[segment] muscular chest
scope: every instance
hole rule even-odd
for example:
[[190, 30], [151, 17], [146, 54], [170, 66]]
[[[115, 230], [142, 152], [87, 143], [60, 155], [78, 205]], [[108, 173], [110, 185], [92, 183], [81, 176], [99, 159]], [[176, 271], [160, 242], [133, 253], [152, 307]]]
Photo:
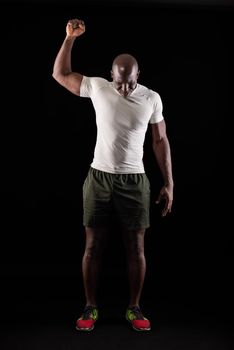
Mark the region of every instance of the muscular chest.
[[94, 107], [96, 112], [97, 123], [103, 123], [118, 127], [121, 127], [129, 129], [138, 129], [145, 128], [148, 124], [150, 118], [152, 114], [152, 105], [148, 99], [143, 96], [129, 96], [127, 99], [117, 94], [100, 94], [94, 103]]

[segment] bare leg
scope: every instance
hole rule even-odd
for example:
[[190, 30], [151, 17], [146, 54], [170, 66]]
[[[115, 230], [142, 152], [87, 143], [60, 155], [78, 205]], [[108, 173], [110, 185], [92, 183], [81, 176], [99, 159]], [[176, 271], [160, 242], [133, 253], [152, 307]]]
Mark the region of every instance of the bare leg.
[[146, 269], [146, 262], [144, 252], [144, 242], [145, 228], [140, 230], [123, 230], [123, 238], [126, 252], [128, 271], [129, 280], [130, 294], [129, 306], [139, 306], [140, 298], [144, 282]]
[[98, 278], [100, 267], [101, 262], [101, 258], [105, 243], [107, 234], [107, 228], [97, 228], [85, 227], [86, 237], [86, 243], [84, 255], [82, 261], [82, 268], [83, 278], [85, 293], [86, 301], [86, 305], [90, 305], [97, 306], [96, 295]]

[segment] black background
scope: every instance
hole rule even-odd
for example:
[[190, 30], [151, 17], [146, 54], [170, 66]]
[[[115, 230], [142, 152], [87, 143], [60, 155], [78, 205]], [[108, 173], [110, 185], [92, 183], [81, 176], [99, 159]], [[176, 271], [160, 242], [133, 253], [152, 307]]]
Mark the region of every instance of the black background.
[[[84, 302], [81, 269], [81, 263], [84, 246], [84, 233], [82, 223], [82, 185], [92, 159], [96, 135], [94, 111], [90, 101], [71, 94], [52, 79], [53, 62], [65, 36], [66, 22], [71, 18], [82, 18], [86, 24], [86, 33], [75, 42], [72, 54], [73, 69], [90, 76], [102, 76], [109, 79], [112, 60], [118, 53], [129, 52], [138, 59], [141, 72], [139, 82], [159, 92], [162, 98], [168, 135], [171, 146], [175, 191], [173, 211], [168, 217], [161, 219], [159, 208], [153, 204], [163, 181], [152, 152], [150, 129], [146, 134], [144, 159], [146, 172], [151, 182], [152, 191], [151, 228], [146, 232], [145, 247], [147, 270], [141, 304], [150, 310], [155, 309], [166, 319], [198, 320], [202, 323], [215, 321], [225, 325], [233, 320], [233, 232], [229, 199], [231, 188], [230, 161], [227, 142], [231, 111], [228, 105], [228, 82], [233, 30], [233, 8], [229, 2], [148, 2], [36, 2], [1, 2], [1, 116], [0, 120], [1, 144], [1, 264], [2, 320], [33, 317], [49, 318], [49, 312], [66, 315], [81, 310]], [[99, 293], [100, 304], [106, 307], [114, 305], [124, 310], [128, 300], [125, 258], [119, 231], [116, 226], [110, 234], [109, 246], [105, 253]]]

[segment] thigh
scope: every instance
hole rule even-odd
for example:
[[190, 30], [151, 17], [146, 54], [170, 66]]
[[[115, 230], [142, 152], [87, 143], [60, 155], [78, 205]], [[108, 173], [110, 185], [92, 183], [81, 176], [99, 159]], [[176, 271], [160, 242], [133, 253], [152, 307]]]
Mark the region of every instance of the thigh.
[[112, 186], [111, 177], [106, 173], [99, 171], [95, 169], [91, 168], [85, 180], [83, 187], [83, 222], [84, 226], [89, 227], [104, 227], [108, 224], [111, 211]]
[[127, 230], [139, 230], [148, 228], [150, 224], [150, 220], [149, 216], [150, 212], [150, 184], [148, 178], [145, 174], [126, 174], [126, 176], [122, 175], [119, 179], [119, 181], [114, 183], [114, 190], [113, 194], [114, 204], [116, 211], [122, 227]]
[[101, 228], [85, 227], [86, 241], [86, 252], [91, 254], [95, 252], [96, 253], [100, 253], [103, 251], [106, 244], [107, 238], [108, 229], [104, 227]]
[[129, 230], [123, 229], [122, 231], [122, 235], [125, 248], [126, 251], [128, 255], [134, 254], [138, 254], [138, 255], [144, 252], [144, 245], [145, 229], [133, 230]]

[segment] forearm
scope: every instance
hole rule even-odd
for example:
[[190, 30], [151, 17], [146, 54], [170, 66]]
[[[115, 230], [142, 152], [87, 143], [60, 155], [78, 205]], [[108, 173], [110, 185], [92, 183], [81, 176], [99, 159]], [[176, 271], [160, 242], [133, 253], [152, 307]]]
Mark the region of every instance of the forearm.
[[165, 136], [158, 141], [153, 143], [153, 151], [162, 174], [164, 181], [165, 185], [169, 186], [173, 186], [172, 164], [171, 159], [171, 154], [169, 142], [167, 137]]
[[55, 78], [60, 76], [64, 76], [72, 72], [71, 63], [71, 53], [72, 49], [75, 39], [75, 37], [71, 37], [67, 36], [66, 37], [57, 55], [54, 63], [53, 72], [53, 77]]

